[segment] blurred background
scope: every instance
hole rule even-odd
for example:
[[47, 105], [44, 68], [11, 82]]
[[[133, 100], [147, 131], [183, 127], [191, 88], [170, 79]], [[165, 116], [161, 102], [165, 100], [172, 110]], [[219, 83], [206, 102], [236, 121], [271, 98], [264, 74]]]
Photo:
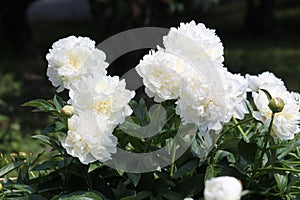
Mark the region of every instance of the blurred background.
[[[22, 151], [27, 152], [39, 152], [41, 146], [31, 139], [31, 135], [38, 134], [48, 123], [47, 114], [30, 113], [30, 109], [19, 106], [27, 101], [38, 98], [50, 99], [54, 96], [55, 90], [47, 79], [46, 74], [47, 65], [45, 57], [53, 42], [70, 35], [81, 36], [88, 36], [98, 44], [108, 37], [125, 30], [138, 27], [151, 26], [170, 28], [178, 26], [180, 22], [188, 22], [192, 20], [205, 23], [208, 28], [216, 29], [216, 33], [221, 39], [225, 48], [225, 65], [232, 72], [256, 74], [265, 71], [270, 70], [285, 81], [289, 90], [300, 91], [300, 0], [294, 0], [158, 0], [0, 0], [0, 122], [0, 153], [9, 153]], [[109, 73], [113, 75], [121, 75], [129, 69], [135, 66], [148, 50], [139, 50], [125, 55], [114, 62], [109, 69]]]

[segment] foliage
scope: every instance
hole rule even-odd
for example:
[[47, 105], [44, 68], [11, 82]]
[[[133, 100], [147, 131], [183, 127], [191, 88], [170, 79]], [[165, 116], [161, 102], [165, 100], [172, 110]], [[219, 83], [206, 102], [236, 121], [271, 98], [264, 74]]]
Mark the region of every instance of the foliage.
[[[42, 99], [34, 100], [23, 105], [35, 107], [34, 112], [47, 112], [55, 119], [54, 123], [49, 125], [41, 134], [33, 137], [51, 148], [51, 159], [43, 161], [43, 153], [36, 155], [29, 155], [25, 158], [12, 160], [6, 165], [1, 164], [0, 175], [5, 177], [2, 190], [1, 197], [9, 199], [113, 199], [182, 199], [188, 196], [198, 199], [203, 195], [204, 182], [212, 177], [228, 175], [239, 178], [248, 192], [242, 199], [295, 199], [299, 198], [300, 153], [299, 149], [300, 141], [300, 134], [296, 135], [295, 139], [290, 141], [282, 141], [269, 135], [268, 128], [257, 122], [249, 115], [242, 121], [233, 120], [224, 128], [221, 136], [216, 140], [207, 140], [198, 134], [189, 150], [179, 159], [167, 167], [156, 171], [141, 174], [127, 173], [110, 168], [98, 162], [83, 166], [78, 159], [69, 156], [59, 142], [59, 136], [65, 134], [67, 127], [67, 117], [61, 113], [61, 109], [66, 103], [56, 95], [53, 99], [47, 101]], [[159, 137], [155, 136], [145, 141], [122, 133], [120, 129], [116, 129], [115, 134], [118, 138], [120, 147], [125, 148], [131, 146], [137, 151], [150, 151], [164, 144], [168, 135], [167, 129], [178, 120], [178, 116], [173, 115], [162, 131]], [[139, 103], [132, 100], [131, 105], [134, 112], [135, 123], [140, 124], [149, 123], [149, 113], [146, 105], [142, 99]], [[13, 179], [9, 174], [13, 170], [18, 172], [17, 178]], [[211, 151], [205, 151], [206, 142], [213, 147]]]

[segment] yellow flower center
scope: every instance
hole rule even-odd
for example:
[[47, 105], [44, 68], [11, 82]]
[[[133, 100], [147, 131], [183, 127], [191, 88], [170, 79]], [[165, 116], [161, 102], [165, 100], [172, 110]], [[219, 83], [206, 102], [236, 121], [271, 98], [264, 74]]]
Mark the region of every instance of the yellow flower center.
[[111, 105], [111, 101], [99, 101], [99, 102], [94, 104], [94, 108], [99, 112], [97, 113], [106, 114], [109, 112]]
[[79, 58], [75, 55], [69, 55], [70, 64], [72, 68], [79, 69], [80, 69], [80, 59], [77, 59]]

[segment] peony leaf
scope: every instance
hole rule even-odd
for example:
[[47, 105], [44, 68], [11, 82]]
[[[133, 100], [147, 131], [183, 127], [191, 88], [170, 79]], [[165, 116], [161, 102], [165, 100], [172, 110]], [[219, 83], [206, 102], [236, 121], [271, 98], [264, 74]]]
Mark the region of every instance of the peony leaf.
[[26, 162], [15, 162], [17, 163], [12, 163], [5, 166], [0, 169], [0, 177], [1, 177], [16, 169], [20, 166], [24, 164]]
[[278, 187], [280, 191], [281, 192], [285, 192], [285, 191], [287, 188], [288, 180], [287, 176], [279, 174], [280, 173], [274, 173], [274, 177], [276, 181]]
[[31, 138], [37, 139], [48, 145], [49, 145], [53, 144], [51, 143], [51, 139], [49, 137], [45, 135], [35, 135], [30, 137], [33, 137]]
[[25, 103], [21, 106], [35, 107], [36, 109], [32, 111], [35, 112], [49, 112], [56, 111], [55, 107], [49, 102], [43, 99], [35, 99], [37, 100], [33, 100]]
[[46, 161], [34, 167], [31, 171], [40, 171], [54, 169], [57, 165], [55, 164], [58, 164], [52, 161]]
[[90, 173], [95, 170], [102, 167], [103, 165], [103, 164], [97, 161], [98, 162], [91, 163], [89, 166], [88, 173]]
[[252, 163], [254, 162], [257, 149], [257, 144], [253, 143], [247, 143], [243, 140], [241, 140], [238, 144], [238, 149], [239, 153], [242, 157], [242, 158], [246, 160], [247, 162]]
[[31, 194], [36, 192], [31, 186], [23, 184], [12, 184], [8, 185], [4, 188], [12, 190], [17, 190], [19, 194], [20, 193], [26, 193]]
[[61, 196], [58, 200], [103, 200], [106, 198], [102, 198], [105, 196], [98, 194], [100, 193], [90, 192], [92, 191], [84, 192], [86, 191], [81, 191], [79, 192], [74, 192], [70, 194]]
[[183, 196], [182, 195], [177, 193], [170, 190], [166, 190], [165, 192], [161, 194], [165, 199], [170, 200], [182, 200], [183, 198]]
[[205, 178], [204, 176], [204, 181], [206, 181], [216, 176], [216, 172], [213, 166], [211, 165], [209, 165], [206, 169]]
[[127, 173], [128, 178], [129, 178], [135, 187], [137, 186], [141, 178], [141, 174], [139, 173]]
[[28, 195], [20, 197], [4, 198], [7, 200], [47, 200], [46, 198], [40, 195], [34, 194], [30, 194], [32, 195]]
[[194, 159], [189, 161], [183, 165], [176, 171], [172, 177], [174, 179], [176, 179], [180, 177], [185, 174], [192, 169], [196, 168], [198, 164], [198, 159]]

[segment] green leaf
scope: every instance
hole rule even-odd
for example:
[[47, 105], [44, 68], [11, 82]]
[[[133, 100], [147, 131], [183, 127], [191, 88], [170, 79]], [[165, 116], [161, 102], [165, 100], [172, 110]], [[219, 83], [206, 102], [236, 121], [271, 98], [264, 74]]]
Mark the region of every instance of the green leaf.
[[32, 195], [28, 195], [27, 197], [27, 195], [22, 197], [16, 197], [8, 198], [4, 198], [7, 200], [47, 200], [46, 198], [41, 195], [33, 194]]
[[55, 162], [51, 161], [46, 161], [34, 167], [31, 171], [40, 171], [53, 169], [57, 166]]
[[182, 200], [183, 198], [183, 196], [182, 195], [177, 193], [170, 190], [165, 190], [165, 192], [161, 194], [163, 197], [169, 200]]
[[185, 177], [180, 183], [176, 184], [176, 186], [173, 190], [180, 194], [184, 197], [189, 196], [194, 196], [201, 192], [204, 186], [204, 176], [201, 174], [194, 174], [194, 175], [189, 177]]
[[151, 192], [147, 191], [140, 191], [142, 192], [138, 192], [135, 197], [134, 197], [130, 200], [138, 200], [149, 199], [149, 198], [151, 194]]
[[127, 173], [127, 175], [135, 187], [137, 186], [141, 178], [141, 174], [139, 173]]
[[89, 166], [88, 173], [90, 173], [95, 170], [102, 167], [104, 165], [102, 163], [98, 162], [93, 162], [95, 163], [91, 163]]
[[219, 150], [223, 150], [227, 151], [236, 155], [238, 154], [238, 143], [240, 142], [240, 138], [233, 137], [229, 137], [224, 139], [223, 138], [222, 142], [218, 147]]
[[49, 112], [54, 111], [56, 111], [55, 107], [50, 103], [47, 101], [43, 99], [35, 99], [37, 100], [33, 100], [25, 103], [21, 106], [25, 106], [34, 107], [38, 109], [32, 110], [36, 112], [37, 111], [47, 111], [45, 112], [51, 111]]
[[60, 152], [61, 152], [62, 148], [61, 147], [56, 141], [45, 135], [35, 135], [30, 137], [33, 137], [31, 138], [37, 139], [48, 145], [52, 147]]
[[89, 192], [81, 191], [79, 192], [74, 192], [70, 194], [61, 196], [58, 200], [104, 200], [103, 195], [100, 196], [100, 194], [94, 192], [88, 191]]
[[147, 107], [143, 98], [141, 98], [139, 102], [140, 103], [134, 102], [136, 101], [131, 101], [130, 104], [135, 115], [139, 120], [141, 126], [145, 126], [149, 123], [150, 119], [148, 112]]
[[212, 178], [216, 176], [216, 173], [214, 167], [211, 165], [209, 165], [206, 169], [205, 177], [204, 178], [204, 182], [211, 179]]
[[65, 123], [64, 123], [60, 121], [56, 121], [55, 124], [55, 131], [59, 131], [67, 128]]
[[12, 163], [5, 166], [0, 169], [0, 177], [1, 177], [16, 169], [20, 166], [24, 164], [26, 162], [15, 162], [17, 163]]
[[28, 183], [29, 181], [29, 168], [31, 164], [31, 157], [29, 157], [26, 161], [22, 168], [21, 167], [18, 173], [18, 175], [17, 182], [20, 183]]
[[286, 175], [282, 175], [278, 173], [275, 173], [274, 176], [275, 179], [278, 187], [281, 193], [282, 192], [283, 192], [287, 189], [288, 179]]
[[64, 100], [63, 102], [62, 98], [56, 95], [55, 95], [53, 99], [53, 103], [55, 107], [58, 111], [62, 111], [60, 110], [62, 109], [64, 105]]
[[238, 149], [239, 153], [242, 157], [244, 159], [248, 162], [251, 163], [253, 163], [255, 159], [255, 157], [257, 150], [257, 144], [253, 143], [247, 143], [243, 140], [241, 140], [238, 144]]
[[135, 151], [139, 152], [143, 152], [145, 147], [145, 144], [138, 138], [130, 136], [128, 136], [128, 139], [130, 143], [134, 148]]
[[50, 137], [49, 137], [45, 135], [35, 135], [30, 137], [33, 137], [31, 138], [37, 139], [41, 141], [46, 144], [51, 146], [52, 145]]
[[198, 159], [194, 159], [192, 160], [191, 160], [183, 165], [176, 171], [172, 177], [174, 179], [176, 179], [187, 173], [187, 172], [196, 167], [197, 167], [198, 163]]
[[30, 194], [35, 193], [37, 192], [30, 186], [25, 184], [11, 184], [7, 186], [4, 188], [12, 190], [14, 189], [18, 190], [19, 193], [26, 193]]

